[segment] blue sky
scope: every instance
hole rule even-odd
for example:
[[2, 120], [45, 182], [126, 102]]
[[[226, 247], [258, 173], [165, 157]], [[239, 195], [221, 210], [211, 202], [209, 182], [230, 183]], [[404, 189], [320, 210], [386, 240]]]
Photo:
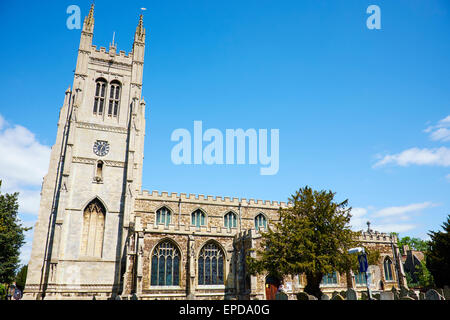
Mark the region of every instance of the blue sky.
[[[145, 24], [147, 35], [143, 94], [147, 102], [147, 131], [143, 181], [144, 189], [152, 190], [286, 201], [289, 195], [302, 186], [309, 185], [317, 189], [330, 189], [336, 192], [338, 200], [348, 199], [355, 212], [353, 223], [356, 229], [362, 228], [369, 219], [374, 229], [425, 238], [428, 230], [437, 230], [450, 212], [450, 79], [450, 3], [445, 0], [365, 1], [361, 0], [333, 1], [114, 1], [96, 0], [94, 45], [108, 47], [114, 31], [119, 50], [130, 51], [141, 7], [146, 7]], [[0, 54], [1, 97], [0, 112], [0, 177], [3, 181], [2, 192], [20, 191], [21, 217], [27, 225], [33, 225], [37, 217], [40, 185], [48, 166], [48, 152], [55, 139], [58, 115], [67, 87], [72, 84], [80, 35], [80, 31], [66, 29], [67, 7], [73, 4], [80, 6], [83, 18], [88, 12], [90, 0], [29, 2], [5, 1], [0, 2], [0, 33], [4, 46]], [[280, 170], [276, 176], [260, 176], [259, 165], [209, 166], [175, 166], [171, 160], [171, 150], [175, 144], [169, 140], [174, 129], [185, 128], [192, 132], [194, 120], [201, 120], [205, 129], [280, 129]], [[366, 8], [373, 3], [381, 8], [381, 30], [368, 30]], [[30, 248], [31, 231], [21, 259], [26, 262]]]

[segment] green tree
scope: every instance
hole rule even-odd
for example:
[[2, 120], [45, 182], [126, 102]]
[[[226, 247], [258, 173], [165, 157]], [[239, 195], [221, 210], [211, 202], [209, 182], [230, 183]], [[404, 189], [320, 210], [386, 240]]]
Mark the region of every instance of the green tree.
[[[30, 230], [30, 228], [23, 228], [18, 218], [18, 193], [10, 194], [2, 194], [0, 193], [0, 283], [11, 283], [14, 279], [16, 271], [19, 266], [19, 259], [20, 249], [24, 242], [24, 232]], [[0, 181], [0, 189], [1, 187], [1, 179]]]
[[429, 249], [429, 245], [428, 241], [423, 240], [419, 238], [412, 238], [408, 236], [401, 238], [397, 235], [398, 241], [398, 245], [403, 254], [406, 254], [406, 252], [403, 252], [403, 246], [405, 245], [409, 246], [409, 248], [413, 250], [425, 252]]
[[426, 266], [433, 276], [436, 286], [441, 288], [446, 285], [450, 285], [450, 233], [449, 235], [450, 227], [450, 214], [444, 223], [442, 227], [444, 231], [430, 231], [429, 235], [431, 238], [429, 250], [426, 253]]
[[[316, 191], [307, 186], [298, 191], [289, 199], [290, 207], [279, 210], [280, 220], [262, 234], [261, 248], [257, 250], [256, 258], [247, 257], [248, 271], [253, 274], [260, 273], [267, 273], [282, 280], [283, 276], [305, 274], [307, 281], [304, 291], [319, 298], [322, 294], [320, 286], [323, 276], [334, 271], [347, 272], [351, 269], [356, 270], [357, 266], [357, 256], [348, 254], [348, 249], [362, 245], [357, 241], [359, 233], [351, 231], [349, 223], [351, 216], [347, 200], [340, 202], [334, 202], [335, 193], [331, 191]], [[372, 252], [369, 256], [369, 262], [377, 257], [377, 253]]]
[[435, 285], [433, 276], [426, 266], [426, 264], [425, 260], [420, 262], [420, 266], [417, 265], [415, 275], [416, 275], [418, 279], [418, 286], [424, 289], [430, 289], [434, 287]]
[[23, 292], [26, 284], [26, 280], [27, 274], [28, 265], [24, 265], [19, 271], [16, 276], [15, 281], [18, 288]]

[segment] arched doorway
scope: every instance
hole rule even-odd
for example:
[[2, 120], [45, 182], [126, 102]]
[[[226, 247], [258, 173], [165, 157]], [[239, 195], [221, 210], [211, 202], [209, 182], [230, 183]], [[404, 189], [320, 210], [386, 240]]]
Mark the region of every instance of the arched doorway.
[[277, 278], [272, 276], [268, 276], [266, 277], [265, 286], [266, 300], [275, 300], [276, 294], [281, 283], [281, 281]]

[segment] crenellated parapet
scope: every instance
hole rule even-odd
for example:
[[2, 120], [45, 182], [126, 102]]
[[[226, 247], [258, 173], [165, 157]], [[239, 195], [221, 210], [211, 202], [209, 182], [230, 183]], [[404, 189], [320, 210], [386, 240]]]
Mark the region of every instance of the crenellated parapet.
[[396, 244], [397, 242], [397, 236], [394, 234], [378, 232], [379, 231], [361, 231], [361, 233], [359, 236], [358, 240], [365, 242], [392, 243]]
[[136, 200], [148, 200], [170, 202], [180, 202], [178, 201], [202, 204], [228, 206], [255, 207], [271, 209], [287, 208], [288, 204], [285, 202], [272, 201], [230, 197], [212, 196], [208, 195], [179, 193], [174, 193], [154, 191], [150, 193], [149, 191], [143, 191], [137, 195]]

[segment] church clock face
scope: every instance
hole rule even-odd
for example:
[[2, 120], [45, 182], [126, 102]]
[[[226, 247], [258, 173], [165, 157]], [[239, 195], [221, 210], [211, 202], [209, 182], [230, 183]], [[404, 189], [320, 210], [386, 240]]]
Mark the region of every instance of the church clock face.
[[106, 141], [96, 141], [94, 144], [93, 150], [96, 155], [102, 157], [106, 156], [109, 152], [110, 148], [109, 143]]

